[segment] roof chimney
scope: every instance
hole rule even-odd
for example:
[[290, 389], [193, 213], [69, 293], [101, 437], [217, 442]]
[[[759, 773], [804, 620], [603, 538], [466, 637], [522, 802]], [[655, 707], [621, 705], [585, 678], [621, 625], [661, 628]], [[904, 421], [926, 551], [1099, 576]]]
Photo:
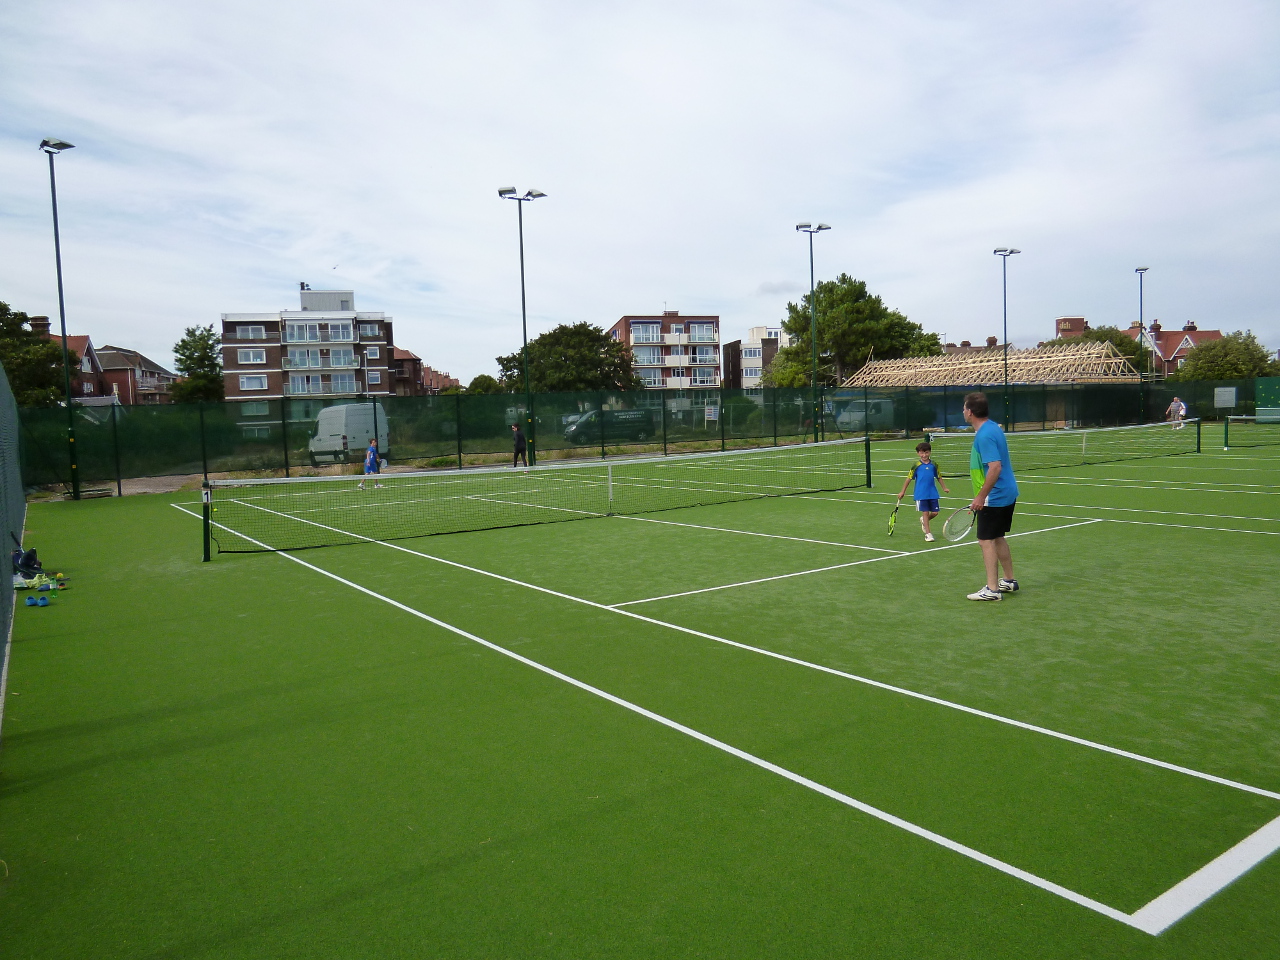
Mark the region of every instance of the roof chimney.
[[666, 316], [678, 316], [678, 310], [665, 310], [664, 308], [663, 315]]
[[986, 347], [993, 347], [997, 346], [999, 342], [997, 337], [993, 336], [988, 336], [986, 339]]
[[1132, 321], [1129, 326], [1130, 329], [1141, 329], [1141, 321]]
[[46, 338], [50, 336], [50, 319], [46, 316], [32, 316], [28, 318], [28, 324], [32, 332], [38, 336]]
[[1156, 334], [1160, 332], [1162, 328], [1159, 320], [1153, 320], [1149, 325], [1148, 329], [1152, 334]]
[[963, 340], [959, 343], [961, 348], [968, 348], [972, 346], [971, 342], [967, 340]]
[[1184, 324], [1183, 331], [1197, 331], [1197, 325], [1192, 321], [1188, 321]]

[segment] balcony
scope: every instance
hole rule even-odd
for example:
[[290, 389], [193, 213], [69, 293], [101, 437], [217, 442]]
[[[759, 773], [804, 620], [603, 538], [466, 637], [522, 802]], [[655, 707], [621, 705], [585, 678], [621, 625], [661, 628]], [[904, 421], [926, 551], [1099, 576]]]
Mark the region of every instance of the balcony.
[[356, 343], [356, 338], [350, 330], [341, 330], [334, 334], [327, 330], [322, 331], [296, 331], [292, 334], [286, 332], [283, 342], [288, 343], [324, 343], [328, 342], [347, 343]]
[[282, 365], [285, 370], [320, 369], [358, 369], [360, 365], [359, 359], [353, 356], [342, 356], [337, 358], [325, 357], [292, 358], [288, 357], [282, 358]]
[[667, 333], [662, 336], [662, 342], [669, 345], [680, 345], [690, 343], [687, 334]]
[[660, 332], [649, 333], [646, 331], [633, 331], [631, 337], [630, 341], [632, 345], [652, 344], [656, 345], [664, 342], [663, 338]]
[[315, 382], [300, 384], [289, 383], [284, 384], [284, 394], [290, 396], [343, 395], [354, 395], [360, 392], [359, 385], [353, 382]]
[[719, 358], [714, 355], [694, 355], [687, 358], [690, 365], [713, 365], [718, 364]]

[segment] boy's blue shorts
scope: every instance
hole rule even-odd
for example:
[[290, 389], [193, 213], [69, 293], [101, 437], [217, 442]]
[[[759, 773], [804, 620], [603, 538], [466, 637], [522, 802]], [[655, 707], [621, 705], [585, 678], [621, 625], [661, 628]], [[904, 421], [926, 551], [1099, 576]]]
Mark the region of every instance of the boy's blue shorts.
[[918, 512], [940, 512], [939, 499], [929, 499], [925, 500], [917, 500], [916, 504]]
[[365, 475], [375, 474], [380, 472], [377, 467], [372, 464], [366, 463], [364, 467], [364, 471]]

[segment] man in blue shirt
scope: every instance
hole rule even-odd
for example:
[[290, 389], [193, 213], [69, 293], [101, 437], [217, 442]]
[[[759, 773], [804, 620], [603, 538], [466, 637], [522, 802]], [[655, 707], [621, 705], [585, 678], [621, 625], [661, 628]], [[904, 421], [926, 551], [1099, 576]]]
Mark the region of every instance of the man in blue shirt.
[[[1000, 601], [1002, 593], [1018, 591], [1019, 586], [1014, 574], [1011, 552], [1005, 536], [1011, 528], [1018, 491], [1005, 436], [999, 426], [990, 420], [988, 400], [982, 391], [966, 394], [963, 411], [965, 419], [975, 430], [969, 465], [975, 494], [969, 508], [976, 514], [977, 538], [982, 551], [986, 573], [986, 584], [981, 590], [968, 595], [968, 599], [980, 601]], [[998, 577], [1000, 567], [1004, 572], [1004, 577]]]

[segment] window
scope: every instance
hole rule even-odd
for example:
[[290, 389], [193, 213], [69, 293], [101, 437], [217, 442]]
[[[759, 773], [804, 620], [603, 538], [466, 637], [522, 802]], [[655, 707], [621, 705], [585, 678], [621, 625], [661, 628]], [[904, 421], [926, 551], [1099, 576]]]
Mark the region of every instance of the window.
[[662, 374], [660, 369], [644, 369], [639, 371], [639, 376], [643, 384], [647, 387], [661, 387], [663, 384]]
[[311, 377], [303, 375], [291, 375], [289, 385], [289, 393], [295, 395], [310, 393], [317, 393], [321, 392], [321, 384], [319, 376]]
[[242, 427], [242, 434], [245, 439], [265, 439], [270, 437], [271, 429], [269, 425], [248, 425]]
[[632, 351], [637, 365], [660, 365], [662, 361], [661, 348], [654, 346], [638, 346]]
[[240, 375], [239, 380], [241, 390], [264, 390], [268, 389], [267, 376], [263, 375]]
[[286, 327], [286, 342], [317, 342], [321, 339], [320, 335], [319, 324], [315, 323], [287, 322]]
[[237, 361], [241, 364], [265, 364], [266, 360], [265, 349], [257, 348], [252, 349], [237, 349]]
[[762, 348], [757, 347], [742, 348], [741, 355], [743, 359], [760, 358], [762, 357]]
[[351, 323], [335, 323], [331, 322], [328, 326], [328, 340], [335, 342], [349, 342], [354, 340], [353, 331], [353, 327]]
[[333, 393], [353, 393], [357, 392], [356, 382], [354, 374], [335, 374], [332, 379], [331, 387]]
[[675, 345], [670, 348], [670, 356], [675, 357], [683, 357], [686, 353], [685, 347], [680, 345]]
[[261, 340], [266, 338], [265, 327], [260, 325], [241, 325], [236, 327], [236, 338], [242, 340]]
[[707, 323], [690, 324], [690, 340], [696, 342], [714, 342], [716, 338], [715, 324]]
[[359, 333], [361, 337], [378, 337], [380, 334], [380, 325], [375, 323], [361, 323], [359, 326]]
[[693, 380], [694, 385], [715, 385], [717, 382], [717, 378], [714, 372], [710, 371], [696, 370]]
[[89, 382], [85, 382], [83, 385], [83, 392], [85, 395], [94, 394], [94, 387], [93, 383]]
[[265, 401], [259, 401], [255, 402], [245, 402], [240, 405], [241, 415], [246, 416], [265, 416], [269, 414], [270, 410], [269, 403]]
[[672, 367], [669, 374], [673, 377], [682, 378], [688, 375], [686, 368], [680, 367]]
[[632, 339], [633, 343], [661, 343], [661, 328], [659, 323], [632, 323]]
[[744, 367], [742, 370], [742, 377], [760, 377], [762, 374], [762, 367]]
[[377, 370], [369, 370], [367, 373], [367, 380], [368, 384], [372, 385], [381, 383], [381, 372]]
[[348, 311], [352, 310], [352, 300], [341, 299], [339, 302], [339, 309], [342, 311]]
[[349, 348], [335, 348], [330, 350], [327, 364], [322, 361], [320, 365], [326, 365], [334, 368], [353, 367], [357, 366], [353, 349]]
[[676, 335], [683, 335], [684, 331], [684, 324], [672, 324], [670, 328], [671, 334]]
[[380, 359], [380, 348], [376, 346], [367, 346], [365, 352], [366, 357], [372, 359]]
[[694, 348], [694, 362], [698, 364], [708, 364], [717, 362], [716, 352], [714, 347], [699, 347]]

